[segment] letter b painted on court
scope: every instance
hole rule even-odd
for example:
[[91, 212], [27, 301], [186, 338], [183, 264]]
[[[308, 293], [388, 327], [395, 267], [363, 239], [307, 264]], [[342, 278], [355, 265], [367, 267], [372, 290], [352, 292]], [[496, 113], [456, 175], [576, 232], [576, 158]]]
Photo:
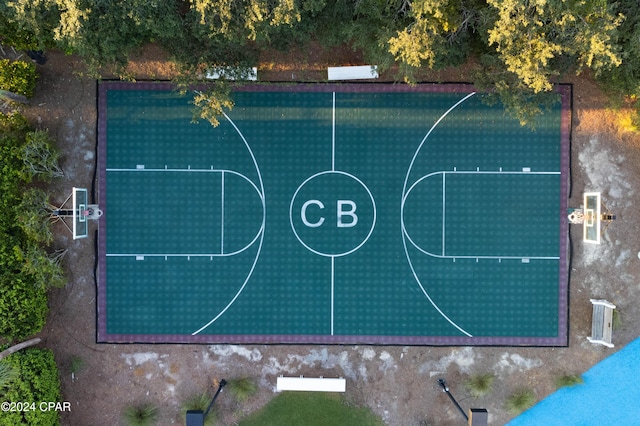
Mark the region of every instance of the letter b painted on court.
[[[348, 228], [356, 226], [358, 222], [358, 216], [355, 214], [357, 207], [355, 202], [351, 200], [337, 200], [336, 213], [336, 226], [339, 228]], [[321, 216], [314, 220], [309, 218], [307, 211], [311, 205], [315, 206], [318, 210], [323, 210], [325, 206], [321, 201], [314, 199], [310, 200], [307, 200], [302, 206], [300, 211], [301, 219], [304, 225], [311, 228], [316, 228], [322, 225], [325, 221], [325, 217]]]
[[[343, 228], [344, 227], [354, 227], [358, 222], [358, 217], [355, 213], [356, 209], [356, 203], [351, 200], [337, 200], [337, 227]], [[345, 223], [343, 220], [344, 215], [350, 218]], [[345, 210], [344, 206], [348, 206], [349, 208]]]

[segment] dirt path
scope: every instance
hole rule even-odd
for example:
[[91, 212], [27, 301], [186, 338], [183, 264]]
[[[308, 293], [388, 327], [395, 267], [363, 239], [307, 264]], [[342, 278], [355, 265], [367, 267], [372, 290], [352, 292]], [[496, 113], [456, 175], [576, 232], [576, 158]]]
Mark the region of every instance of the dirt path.
[[[62, 416], [63, 425], [121, 425], [121, 414], [125, 406], [139, 402], [151, 402], [160, 407], [163, 425], [182, 424], [181, 403], [192, 394], [213, 389], [214, 379], [250, 376], [259, 381], [259, 393], [242, 406], [223, 396], [217, 402], [222, 424], [231, 424], [272, 399], [277, 374], [347, 377], [347, 398], [355, 404], [367, 405], [390, 425], [459, 425], [465, 423], [435, 381], [443, 376], [463, 408], [482, 407], [489, 409], [491, 425], [503, 425], [510, 417], [503, 407], [505, 398], [520, 385], [531, 386], [540, 399], [554, 390], [554, 378], [563, 373], [580, 373], [614, 351], [588, 343], [591, 309], [589, 298], [605, 298], [618, 305], [624, 325], [613, 333], [617, 349], [637, 337], [636, 326], [640, 321], [640, 284], [639, 235], [640, 219], [637, 214], [636, 189], [640, 187], [640, 141], [636, 138], [617, 134], [610, 124], [612, 118], [596, 85], [584, 77], [575, 81], [572, 146], [572, 194], [569, 205], [579, 207], [583, 190], [601, 190], [607, 205], [619, 218], [608, 228], [601, 246], [582, 245], [579, 229], [572, 229], [572, 256], [570, 294], [570, 346], [566, 348], [328, 346], [137, 345], [95, 344], [94, 238], [74, 241], [61, 227], [55, 245], [68, 248], [69, 285], [52, 293], [50, 318], [42, 334], [43, 345], [54, 350], [60, 369], [63, 399], [72, 403], [72, 411]], [[81, 68], [77, 60], [52, 51], [47, 64], [39, 67], [41, 76], [31, 108], [25, 112], [36, 126], [48, 129], [57, 141], [66, 175], [53, 190], [62, 201], [73, 185], [91, 187], [94, 172], [96, 125], [96, 81], [76, 75]], [[149, 78], [169, 78], [171, 70], [152, 47], [133, 65], [135, 74]], [[262, 65], [269, 70], [269, 78], [287, 81], [289, 74], [320, 78], [317, 69], [327, 59], [307, 57], [308, 70], [294, 70], [273, 60]], [[489, 372], [497, 375], [492, 394], [476, 401], [461, 386], [468, 375]], [[442, 72], [433, 79], [461, 81], [460, 75]], [[346, 51], [342, 63], [358, 63], [357, 56], [349, 59]]]

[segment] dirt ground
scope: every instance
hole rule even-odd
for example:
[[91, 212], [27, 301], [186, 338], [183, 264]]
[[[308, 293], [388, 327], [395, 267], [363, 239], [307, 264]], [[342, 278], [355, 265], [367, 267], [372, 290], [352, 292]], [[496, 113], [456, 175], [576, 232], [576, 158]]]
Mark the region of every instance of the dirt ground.
[[[62, 415], [62, 425], [121, 425], [124, 407], [146, 401], [159, 406], [162, 425], [183, 424], [181, 405], [191, 394], [214, 391], [214, 380], [249, 376], [259, 383], [258, 393], [241, 406], [223, 392], [216, 404], [220, 424], [231, 425], [273, 398], [276, 378], [280, 374], [347, 378], [347, 399], [354, 404], [368, 406], [390, 425], [458, 425], [467, 424], [436, 383], [438, 378], [446, 378], [452, 393], [464, 408], [487, 407], [492, 425], [503, 425], [511, 418], [504, 408], [505, 398], [520, 386], [532, 387], [540, 400], [553, 391], [555, 378], [564, 373], [579, 374], [637, 337], [637, 326], [640, 322], [640, 244], [638, 237], [640, 225], [635, 192], [640, 186], [640, 138], [617, 131], [613, 123], [617, 116], [608, 110], [605, 98], [589, 77], [574, 78], [571, 207], [580, 207], [583, 190], [601, 190], [605, 203], [619, 218], [607, 229], [601, 245], [586, 245], [581, 242], [581, 228], [571, 228], [572, 252], [570, 287], [570, 345], [566, 348], [366, 346], [331, 346], [140, 345], [96, 344], [96, 289], [94, 283], [94, 238], [72, 241], [70, 234], [60, 227], [55, 245], [70, 249], [65, 261], [70, 283], [65, 288], [52, 291], [50, 317], [42, 334], [43, 346], [54, 350], [60, 370], [63, 400], [71, 402], [72, 410]], [[24, 111], [36, 127], [50, 130], [61, 152], [65, 177], [55, 184], [56, 201], [62, 201], [74, 185], [91, 188], [94, 174], [96, 128], [96, 80], [81, 76], [81, 62], [58, 52], [48, 52], [48, 63], [39, 67], [40, 79], [32, 105]], [[319, 80], [327, 63], [358, 64], [361, 58], [347, 49], [319, 54], [314, 48], [294, 62], [274, 52], [259, 65], [261, 80]], [[591, 305], [589, 298], [606, 298], [618, 306], [623, 325], [614, 331], [615, 350], [590, 344]], [[132, 64], [131, 71], [137, 78], [162, 79], [170, 77], [173, 71], [157, 48], [150, 47]], [[462, 383], [471, 374], [488, 372], [496, 375], [492, 393], [480, 399], [472, 399]], [[434, 81], [465, 81], [458, 69], [429, 76]]]

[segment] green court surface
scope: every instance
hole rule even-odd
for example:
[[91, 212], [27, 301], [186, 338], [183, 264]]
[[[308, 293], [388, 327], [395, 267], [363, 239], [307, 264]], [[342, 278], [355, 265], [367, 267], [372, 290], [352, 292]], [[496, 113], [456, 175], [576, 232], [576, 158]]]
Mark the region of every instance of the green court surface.
[[222, 118], [217, 129], [204, 122], [192, 124], [190, 98], [177, 95], [168, 84], [104, 82], [99, 85], [99, 197], [103, 213], [99, 227], [98, 342], [459, 344], [563, 346], [567, 344], [567, 237], [566, 208], [569, 174], [570, 86], [559, 86], [560, 102], [543, 117], [534, 132], [505, 115], [501, 106], [488, 107], [469, 85], [395, 85], [373, 84], [259, 85], [239, 87], [234, 93], [235, 107]]

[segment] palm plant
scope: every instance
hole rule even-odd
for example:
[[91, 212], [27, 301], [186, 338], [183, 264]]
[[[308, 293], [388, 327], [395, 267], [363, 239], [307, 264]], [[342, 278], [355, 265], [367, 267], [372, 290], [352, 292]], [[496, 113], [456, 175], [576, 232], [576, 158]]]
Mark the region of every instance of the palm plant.
[[557, 389], [564, 387], [572, 386], [584, 383], [583, 378], [578, 375], [565, 374], [557, 378], [555, 382]]
[[471, 394], [475, 398], [479, 398], [485, 395], [490, 392], [495, 378], [493, 374], [487, 373], [482, 374], [478, 374], [471, 377], [465, 382], [465, 387]]
[[124, 420], [128, 426], [150, 426], [155, 424], [158, 418], [158, 411], [157, 407], [149, 403], [142, 404], [128, 406], [123, 413]]
[[506, 410], [512, 415], [517, 415], [526, 410], [530, 408], [534, 405], [536, 401], [536, 397], [534, 391], [528, 388], [518, 388], [512, 395], [507, 398], [505, 406]]
[[226, 388], [235, 398], [239, 402], [243, 402], [247, 401], [250, 397], [256, 393], [257, 389], [256, 383], [250, 378], [245, 377], [243, 378], [234, 379], [228, 381]]

